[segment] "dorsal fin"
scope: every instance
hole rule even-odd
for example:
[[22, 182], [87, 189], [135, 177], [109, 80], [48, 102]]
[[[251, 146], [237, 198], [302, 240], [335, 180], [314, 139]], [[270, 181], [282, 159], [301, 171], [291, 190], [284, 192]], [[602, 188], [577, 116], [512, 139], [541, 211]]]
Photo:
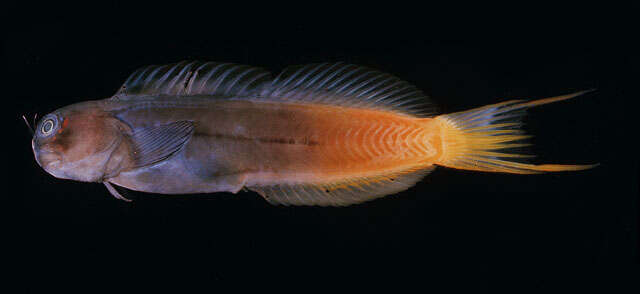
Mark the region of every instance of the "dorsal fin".
[[271, 80], [271, 74], [263, 69], [251, 66], [228, 63], [222, 63], [191, 61], [183, 61], [178, 63], [165, 65], [154, 65], [138, 69], [129, 77], [113, 97], [117, 99], [133, 98], [137, 96], [188, 96], [199, 95], [222, 96], [251, 96], [264, 85]]
[[285, 69], [273, 80], [270, 73], [260, 68], [229, 63], [200, 62], [196, 61], [190, 62], [184, 61], [176, 64], [154, 65], [139, 69], [130, 75], [118, 92], [114, 95], [113, 99], [129, 99], [142, 96], [192, 96], [199, 95], [280, 102], [314, 103], [384, 110], [424, 117], [434, 114], [435, 110], [425, 94], [414, 86], [394, 76], [365, 67], [341, 63], [327, 63], [292, 66]]
[[322, 63], [288, 67], [279, 74], [262, 94], [266, 98], [281, 101], [317, 103], [386, 110], [420, 116], [428, 116], [436, 112], [426, 95], [414, 86], [391, 75], [365, 67], [340, 63]]

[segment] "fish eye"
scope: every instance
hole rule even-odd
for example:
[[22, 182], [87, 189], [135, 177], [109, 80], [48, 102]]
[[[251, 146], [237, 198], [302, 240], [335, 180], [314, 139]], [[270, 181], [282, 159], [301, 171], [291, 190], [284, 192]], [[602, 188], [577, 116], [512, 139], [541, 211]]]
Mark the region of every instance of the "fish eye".
[[47, 135], [51, 134], [53, 131], [55, 123], [54, 123], [53, 119], [46, 119], [42, 124], [41, 130], [42, 134]]

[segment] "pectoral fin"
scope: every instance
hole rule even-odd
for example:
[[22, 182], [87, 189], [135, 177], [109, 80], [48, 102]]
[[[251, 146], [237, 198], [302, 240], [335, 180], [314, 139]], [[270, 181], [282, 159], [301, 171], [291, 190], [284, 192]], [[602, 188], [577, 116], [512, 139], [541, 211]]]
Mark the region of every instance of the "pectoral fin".
[[182, 149], [184, 145], [188, 142], [192, 135], [194, 130], [194, 123], [191, 121], [178, 121], [172, 123], [161, 125], [135, 129], [131, 138], [133, 143], [135, 167], [141, 167], [155, 164], [164, 160], [170, 157]]

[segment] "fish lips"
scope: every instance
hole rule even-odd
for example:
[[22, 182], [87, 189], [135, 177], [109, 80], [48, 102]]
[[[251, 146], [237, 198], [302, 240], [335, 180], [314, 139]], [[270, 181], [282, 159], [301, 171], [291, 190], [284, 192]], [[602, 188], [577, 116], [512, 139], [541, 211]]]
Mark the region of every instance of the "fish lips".
[[36, 161], [45, 171], [54, 176], [60, 178], [67, 178], [60, 170], [62, 163], [62, 156], [57, 152], [51, 150], [40, 148], [36, 146], [35, 142], [32, 142], [32, 147]]

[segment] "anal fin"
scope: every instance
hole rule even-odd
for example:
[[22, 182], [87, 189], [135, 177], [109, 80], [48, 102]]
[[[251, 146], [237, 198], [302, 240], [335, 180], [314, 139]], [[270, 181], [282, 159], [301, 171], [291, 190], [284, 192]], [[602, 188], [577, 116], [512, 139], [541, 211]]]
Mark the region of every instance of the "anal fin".
[[341, 182], [325, 183], [282, 184], [267, 186], [253, 186], [247, 188], [258, 193], [270, 203], [276, 205], [339, 206], [345, 206], [360, 203], [403, 191], [413, 186], [434, 169], [433, 165], [420, 169], [393, 173], [375, 177], [365, 177], [346, 180]]

